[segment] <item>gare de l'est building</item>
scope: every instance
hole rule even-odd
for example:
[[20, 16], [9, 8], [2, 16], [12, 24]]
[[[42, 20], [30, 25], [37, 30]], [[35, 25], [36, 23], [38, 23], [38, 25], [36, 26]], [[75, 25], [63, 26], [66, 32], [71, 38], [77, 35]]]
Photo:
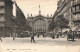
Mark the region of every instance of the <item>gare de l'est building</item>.
[[48, 16], [50, 15], [48, 13], [47, 16], [43, 16], [41, 13], [41, 10], [39, 8], [39, 14], [35, 16], [32, 16], [32, 13], [29, 17], [29, 14], [27, 18], [29, 24], [32, 29], [32, 33], [45, 34], [47, 34], [49, 32], [48, 29], [50, 22], [51, 24], [52, 19], [52, 15]]

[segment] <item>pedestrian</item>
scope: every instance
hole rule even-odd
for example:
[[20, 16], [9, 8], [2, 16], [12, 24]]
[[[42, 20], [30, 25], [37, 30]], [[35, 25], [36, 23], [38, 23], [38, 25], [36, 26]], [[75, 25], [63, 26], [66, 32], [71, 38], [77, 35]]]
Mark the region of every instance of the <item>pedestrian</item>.
[[44, 35], [43, 33], [43, 37], [44, 39]]
[[39, 34], [37, 36], [39, 39]]
[[1, 42], [2, 42], [1, 36], [0, 38]]
[[34, 35], [35, 34], [31, 34], [31, 43], [34, 42], [35, 44]]
[[15, 40], [15, 33], [13, 33], [13, 40]]
[[72, 41], [74, 41], [74, 37], [75, 33], [73, 30], [72, 35]]

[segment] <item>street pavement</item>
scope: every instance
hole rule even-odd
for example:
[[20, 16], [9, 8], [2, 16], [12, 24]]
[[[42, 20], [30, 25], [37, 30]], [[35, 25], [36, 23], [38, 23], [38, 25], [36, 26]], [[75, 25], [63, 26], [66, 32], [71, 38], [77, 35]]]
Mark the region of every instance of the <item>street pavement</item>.
[[[44, 39], [43, 37], [39, 37], [39, 38], [35, 37], [35, 43], [31, 43], [31, 38], [30, 37], [25, 37], [25, 38], [17, 38], [17, 36], [14, 41], [12, 37], [6, 37], [6, 38], [2, 38], [3, 41], [2, 42], [0, 41], [0, 52], [52, 52], [52, 51], [55, 51], [55, 52], [80, 52], [80, 39], [76, 39], [76, 41], [67, 41], [67, 39], [66, 38], [56, 38], [56, 39], [53, 39], [49, 37], [45, 37]], [[75, 50], [74, 49], [75, 49]], [[74, 51], [73, 51], [74, 50]]]

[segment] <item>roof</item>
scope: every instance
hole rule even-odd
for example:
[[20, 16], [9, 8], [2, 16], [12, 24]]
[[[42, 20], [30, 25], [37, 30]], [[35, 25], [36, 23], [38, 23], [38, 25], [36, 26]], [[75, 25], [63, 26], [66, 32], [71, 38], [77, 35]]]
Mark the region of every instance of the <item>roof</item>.
[[42, 15], [36, 15], [38, 16], [32, 16], [27, 18], [29, 19], [38, 18], [39, 17], [49, 19], [53, 19], [51, 17], [47, 17]]

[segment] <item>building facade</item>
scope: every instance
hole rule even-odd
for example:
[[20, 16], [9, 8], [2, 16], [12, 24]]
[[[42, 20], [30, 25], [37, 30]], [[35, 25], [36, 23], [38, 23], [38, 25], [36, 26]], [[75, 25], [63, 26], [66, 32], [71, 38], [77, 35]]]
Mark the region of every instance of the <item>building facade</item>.
[[[60, 17], [58, 16], [63, 15], [64, 18], [69, 21], [69, 26], [72, 26], [72, 0], [59, 0], [57, 3], [57, 9], [53, 16], [53, 21], [55, 21]], [[55, 33], [60, 32], [61, 32], [61, 29], [58, 27], [55, 28]]]
[[[10, 31], [12, 31], [10, 30], [12, 25], [11, 19], [12, 20], [12, 16], [14, 16], [12, 15], [12, 9], [13, 9], [13, 7], [12, 4], [13, 4], [12, 0], [0, 0], [0, 30], [1, 31], [0, 34], [5, 34], [6, 33], [6, 36], [7, 36], [7, 34], [9, 34]], [[4, 32], [6, 32], [4, 33]]]
[[52, 15], [51, 14], [50, 18], [48, 14], [47, 17], [46, 17], [41, 14], [40, 5], [39, 6], [39, 15], [35, 16], [32, 16], [32, 13], [31, 16], [28, 16], [27, 20], [29, 24], [32, 28], [32, 32], [35, 33], [39, 33], [43, 34], [44, 33], [48, 33], [48, 29], [50, 22], [51, 24], [52, 19]]
[[57, 9], [53, 17], [55, 20], [59, 15], [63, 15], [65, 19], [68, 19], [66, 20], [71, 21], [72, 11], [71, 13], [72, 5], [72, 0], [59, 0], [57, 5]]
[[[80, 31], [80, 4], [80, 0], [59, 0], [57, 5], [57, 9], [53, 16], [53, 20], [56, 21], [59, 15], [63, 15], [66, 20], [68, 20], [69, 24], [68, 26], [73, 30], [79, 29], [78, 31]], [[58, 27], [57, 29], [55, 27], [55, 31], [57, 31], [57, 32], [60, 31]], [[78, 27], [76, 29], [73, 27]], [[58, 29], [58, 31], [56, 30]]]
[[32, 16], [27, 18], [29, 19], [27, 19], [29, 24], [32, 28], [32, 32], [35, 33], [48, 33], [48, 27], [52, 20], [52, 18], [51, 17], [47, 17], [40, 15], [34, 17]]
[[73, 20], [75, 28], [77, 25], [79, 28], [77, 29], [80, 29], [80, 4], [80, 0], [73, 0], [73, 5], [72, 10], [73, 16], [72, 20]]

